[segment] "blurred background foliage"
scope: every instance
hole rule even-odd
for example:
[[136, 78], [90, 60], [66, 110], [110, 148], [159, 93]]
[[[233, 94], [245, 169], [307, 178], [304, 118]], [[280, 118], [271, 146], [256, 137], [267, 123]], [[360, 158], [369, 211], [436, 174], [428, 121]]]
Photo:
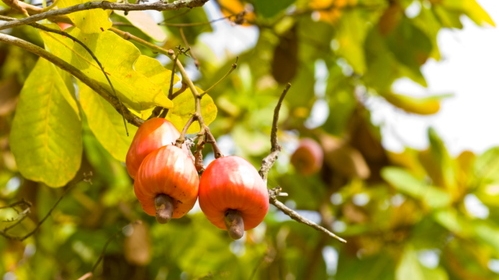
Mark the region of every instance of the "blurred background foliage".
[[[429, 146], [423, 150], [408, 148], [401, 152], [389, 151], [382, 146], [379, 128], [372, 123], [367, 103], [374, 98], [381, 98], [401, 109], [400, 113], [426, 115], [438, 112], [442, 96], [411, 97], [392, 90], [392, 84], [399, 79], [408, 78], [421, 85], [427, 86], [421, 68], [428, 59], [441, 59], [436, 35], [443, 28], [461, 29], [463, 16], [480, 25], [494, 25], [493, 21], [475, 0], [296, 0], [268, 1], [212, 0], [203, 8], [164, 12], [155, 16], [164, 19], [159, 26], [167, 33], [164, 48], [190, 47], [190, 56], [181, 57], [197, 86], [208, 89], [227, 72], [238, 56], [238, 68], [209, 93], [219, 109], [217, 118], [210, 126], [224, 153], [247, 157], [257, 167], [270, 148], [269, 137], [274, 106], [285, 84], [292, 84], [281, 111], [279, 138], [284, 150], [269, 176], [268, 188], [279, 186], [290, 195], [281, 199], [301, 214], [333, 231], [348, 241], [345, 245], [293, 220], [272, 208], [261, 226], [246, 233], [242, 240], [232, 242], [225, 233], [212, 226], [197, 208], [184, 218], [162, 225], [143, 213], [133, 194], [132, 181], [121, 162], [112, 157], [83, 118], [83, 155], [78, 173], [64, 188], [52, 188], [22, 177], [10, 149], [9, 138], [19, 92], [38, 58], [16, 47], [0, 44], [0, 230], [12, 237], [22, 237], [33, 230], [50, 210], [52, 214], [34, 233], [23, 241], [0, 237], [0, 275], [5, 279], [77, 279], [91, 271], [100, 279], [499, 279], [499, 147], [480, 154], [465, 151], [454, 157], [434, 130], [428, 129]], [[315, 138], [325, 153], [320, 172], [309, 176], [301, 175], [288, 161], [300, 138]], [[230, 36], [244, 29], [252, 30], [257, 37], [237, 52], [229, 52], [224, 44], [231, 44]], [[154, 36], [132, 25], [123, 24], [127, 18], [112, 15], [116, 26], [153, 43]], [[10, 34], [40, 44], [40, 37], [29, 27], [9, 29]], [[220, 34], [217, 43], [207, 43], [202, 37], [229, 23], [234, 32]], [[144, 46], [137, 45], [143, 54], [155, 57], [171, 70], [171, 63]], [[8, 206], [22, 200], [31, 202], [28, 213], [25, 205]], [[24, 214], [26, 219], [9, 229]], [[52, 208], [62, 195], [61, 203]], [[206, 148], [206, 159], [212, 157]]]

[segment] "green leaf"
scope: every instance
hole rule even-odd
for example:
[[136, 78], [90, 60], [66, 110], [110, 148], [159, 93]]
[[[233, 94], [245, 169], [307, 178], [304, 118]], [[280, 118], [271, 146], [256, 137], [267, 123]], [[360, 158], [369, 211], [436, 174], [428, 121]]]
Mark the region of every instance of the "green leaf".
[[329, 114], [327, 119], [323, 126], [331, 134], [341, 135], [346, 127], [351, 117], [352, 112], [355, 110], [357, 102], [356, 98], [354, 94], [355, 86], [350, 79], [345, 78], [337, 64], [333, 64], [329, 69], [329, 78], [327, 79], [326, 98], [327, 103], [329, 106]]
[[453, 194], [457, 192], [457, 188], [455, 170], [455, 161], [450, 155], [443, 141], [434, 129], [430, 127], [428, 130], [428, 138], [430, 145], [430, 149], [433, 161], [440, 167], [439, 173], [440, 171], [441, 173], [444, 187], [448, 188]]
[[[187, 122], [192, 116], [195, 112], [195, 100], [192, 93], [190, 89], [186, 89], [182, 94], [173, 99], [174, 107], [170, 109], [166, 119], [170, 120], [175, 126], [180, 132]], [[204, 123], [207, 125], [214, 121], [217, 115], [217, 108], [212, 98], [206, 93], [201, 100], [201, 112], [203, 119]], [[199, 123], [194, 122], [190, 127], [186, 133], [196, 133], [200, 131]], [[198, 93], [202, 93], [204, 91], [196, 87]]]
[[401, 258], [397, 266], [396, 271], [396, 275], [395, 280], [403, 280], [407, 279], [416, 280], [424, 280], [424, 274], [421, 268], [421, 265], [418, 260], [417, 254], [412, 245], [407, 245], [405, 248]]
[[488, 221], [477, 221], [475, 225], [471, 228], [474, 230], [476, 237], [493, 248], [494, 251], [498, 252], [499, 250], [499, 228]]
[[424, 79], [421, 73], [420, 66], [426, 62], [432, 51], [432, 42], [425, 33], [416, 26], [408, 18], [403, 18], [394, 30], [390, 33], [386, 39], [387, 45], [398, 61], [409, 68], [415, 76]]
[[450, 28], [456, 28], [461, 29], [463, 28], [463, 24], [461, 22], [461, 17], [462, 13], [463, 12], [452, 9], [447, 9], [444, 7], [440, 5], [435, 5], [432, 10], [442, 25], [442, 26]]
[[52, 187], [58, 187], [63, 186], [73, 178], [80, 166], [82, 150], [81, 123], [76, 105], [57, 69], [50, 62], [40, 58], [27, 80], [22, 90], [19, 102], [13, 122], [10, 139], [11, 149], [14, 154], [18, 168], [23, 176], [31, 180], [42, 182]]
[[274, 16], [285, 9], [289, 6], [295, 1], [293, 0], [284, 0], [276, 1], [258, 0], [256, 0], [251, 2], [254, 6], [255, 10], [257, 14], [266, 18], [269, 18]]
[[[76, 26], [81, 29], [83, 33], [100, 33], [108, 29], [112, 26], [112, 21], [108, 18], [112, 11], [111, 10], [95, 9], [84, 11], [79, 11], [74, 13], [66, 14]], [[86, 0], [60, 0], [56, 3], [59, 8], [63, 8], [80, 4], [86, 3]]]
[[90, 129], [101, 144], [114, 158], [122, 162], [125, 161], [126, 154], [138, 127], [128, 124], [127, 125], [129, 135], [127, 135], [123, 118], [109, 103], [94, 92], [87, 86], [80, 82], [78, 85], [80, 90], [79, 93], [81, 107], [86, 116]]
[[362, 74], [366, 71], [366, 67], [364, 51], [364, 42], [367, 34], [368, 26], [365, 19], [361, 17], [361, 13], [356, 10], [349, 10], [344, 12], [337, 33], [336, 39], [339, 44], [338, 54], [344, 57], [352, 67], [357, 74]]
[[430, 40], [433, 47], [432, 54], [431, 52], [431, 57], [437, 60], [441, 60], [441, 56], [438, 44], [437, 37], [439, 32], [442, 27], [442, 25], [435, 14], [431, 9], [421, 9], [419, 15], [415, 18], [413, 20], [414, 25], [424, 32]]
[[494, 147], [484, 152], [484, 153], [477, 157], [473, 168], [477, 178], [480, 178], [481, 182], [486, 184], [493, 183], [499, 183], [499, 147]]
[[[84, 34], [77, 27], [69, 33], [84, 43], [95, 55], [103, 66], [116, 91], [117, 95], [124, 104], [138, 111], [148, 109], [155, 106], [160, 106], [168, 108], [172, 107], [172, 103], [166, 96], [162, 90], [162, 86], [169, 86], [169, 80], [157, 84], [157, 80], [151, 79], [141, 73], [148, 67], [157, 68], [159, 63], [148, 60], [139, 67], [145, 69], [137, 69], [134, 64], [140, 60], [140, 51], [131, 43], [121, 38], [113, 32], [107, 31], [97, 34]], [[81, 70], [84, 74], [97, 81], [112, 92], [107, 80], [97, 63], [85, 49], [71, 39], [57, 34], [40, 32], [48, 50], [55, 55]]]
[[414, 198], [422, 201], [429, 207], [433, 209], [444, 207], [449, 205], [451, 201], [450, 195], [437, 187], [430, 186], [415, 177], [404, 169], [396, 167], [384, 167], [381, 172], [382, 177], [389, 183], [398, 190]]
[[433, 216], [434, 220], [450, 231], [456, 234], [461, 234], [465, 231], [466, 227], [459, 215], [455, 209], [444, 209], [434, 213]]
[[334, 279], [343, 280], [365, 280], [368, 274], [369, 279], [384, 280], [392, 280], [395, 278], [394, 271], [394, 260], [391, 254], [380, 254], [359, 258], [348, 253], [347, 249], [344, 249], [339, 255], [338, 270]]

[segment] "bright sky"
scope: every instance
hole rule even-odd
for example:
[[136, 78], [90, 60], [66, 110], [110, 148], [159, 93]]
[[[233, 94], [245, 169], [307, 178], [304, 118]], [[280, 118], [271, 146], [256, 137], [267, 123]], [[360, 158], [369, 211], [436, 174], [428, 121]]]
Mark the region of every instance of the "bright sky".
[[[451, 93], [455, 95], [444, 101], [440, 112], [434, 116], [428, 117], [421, 117], [404, 113], [387, 104], [377, 104], [373, 117], [375, 122], [383, 123], [384, 146], [392, 150], [400, 150], [404, 145], [423, 149], [427, 144], [426, 131], [429, 126], [434, 127], [446, 143], [451, 153], [456, 155], [463, 150], [468, 149], [477, 152], [481, 152], [493, 146], [499, 146], [499, 127], [496, 122], [499, 118], [499, 29], [491, 27], [478, 27], [470, 20], [464, 17], [465, 30], [445, 30], [440, 33], [438, 39], [443, 59], [437, 62], [429, 61], [422, 69], [429, 85], [427, 89], [421, 87], [409, 81], [402, 81], [395, 85], [395, 89], [401, 93], [407, 93], [416, 95], [429, 94]], [[499, 25], [499, 0], [480, 0], [478, 1], [491, 16], [497, 25]]]

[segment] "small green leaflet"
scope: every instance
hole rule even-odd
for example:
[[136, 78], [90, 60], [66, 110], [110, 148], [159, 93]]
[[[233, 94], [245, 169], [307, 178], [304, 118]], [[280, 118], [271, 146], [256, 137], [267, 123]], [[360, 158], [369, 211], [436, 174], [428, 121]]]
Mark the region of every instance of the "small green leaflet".
[[[181, 131], [187, 122], [195, 112], [195, 100], [192, 93], [190, 89], [187, 90], [175, 98], [173, 99], [174, 107], [170, 109], [166, 119], [170, 120], [175, 126], [175, 127]], [[205, 125], [208, 125], [215, 120], [217, 113], [217, 108], [213, 100], [209, 95], [205, 94], [201, 100], [201, 112]], [[200, 131], [199, 123], [195, 122], [189, 127], [187, 133], [196, 133]], [[196, 87], [197, 93], [201, 93], [204, 91]]]
[[396, 189], [401, 192], [425, 203], [425, 205], [432, 209], [443, 208], [451, 204], [451, 198], [448, 193], [437, 187], [429, 185], [413, 176], [413, 175], [402, 168], [396, 167], [386, 167], [382, 169], [381, 174], [382, 178], [392, 185]]
[[418, 260], [417, 252], [414, 249], [410, 244], [406, 246], [397, 266], [396, 271], [396, 278], [394, 279], [401, 280], [407, 279], [418, 280], [425, 280], [424, 275], [420, 264]]
[[81, 123], [76, 103], [67, 88], [65, 82], [59, 73], [57, 68], [41, 57], [27, 79], [21, 93], [19, 102], [13, 122], [10, 138], [10, 145], [20, 172], [27, 179], [42, 182], [51, 187], [57, 187], [64, 186], [74, 177], [80, 166], [82, 151]]
[[[76, 27], [69, 33], [84, 43], [95, 55], [100, 61], [113, 85], [120, 100], [128, 107], [138, 111], [145, 110], [157, 106], [168, 108], [172, 107], [173, 103], [169, 100], [162, 90], [162, 86], [169, 86], [169, 80], [163, 81], [160, 87], [156, 82], [141, 73], [146, 70], [137, 69], [135, 63], [141, 56], [139, 49], [129, 42], [110, 31], [106, 31], [99, 34], [84, 34]], [[47, 48], [50, 52], [76, 67], [80, 69], [84, 74], [100, 83], [112, 92], [106, 78], [97, 63], [85, 49], [71, 39], [57, 34], [40, 32]], [[147, 60], [147, 63], [141, 63], [145, 69], [157, 67], [160, 62], [153, 60]]]

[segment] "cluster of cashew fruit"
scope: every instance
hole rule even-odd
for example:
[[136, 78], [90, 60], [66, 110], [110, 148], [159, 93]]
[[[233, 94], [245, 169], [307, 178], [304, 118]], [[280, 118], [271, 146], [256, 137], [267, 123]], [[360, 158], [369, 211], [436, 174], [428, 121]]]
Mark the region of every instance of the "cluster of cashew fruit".
[[221, 229], [227, 230], [231, 238], [238, 239], [244, 235], [244, 231], [254, 228], [262, 222], [269, 208], [269, 199], [266, 185], [254, 167], [243, 158], [235, 156], [221, 156], [212, 161], [200, 176], [194, 164], [194, 158], [189, 148], [182, 144], [175, 144], [180, 134], [173, 124], [162, 118], [152, 118], [140, 126], [133, 140], [126, 157], [126, 166], [129, 174], [134, 180], [134, 192], [145, 213], [155, 217], [159, 223], [165, 223], [172, 219], [180, 218], [189, 212], [193, 207], [197, 199], [202, 211], [211, 223]]

